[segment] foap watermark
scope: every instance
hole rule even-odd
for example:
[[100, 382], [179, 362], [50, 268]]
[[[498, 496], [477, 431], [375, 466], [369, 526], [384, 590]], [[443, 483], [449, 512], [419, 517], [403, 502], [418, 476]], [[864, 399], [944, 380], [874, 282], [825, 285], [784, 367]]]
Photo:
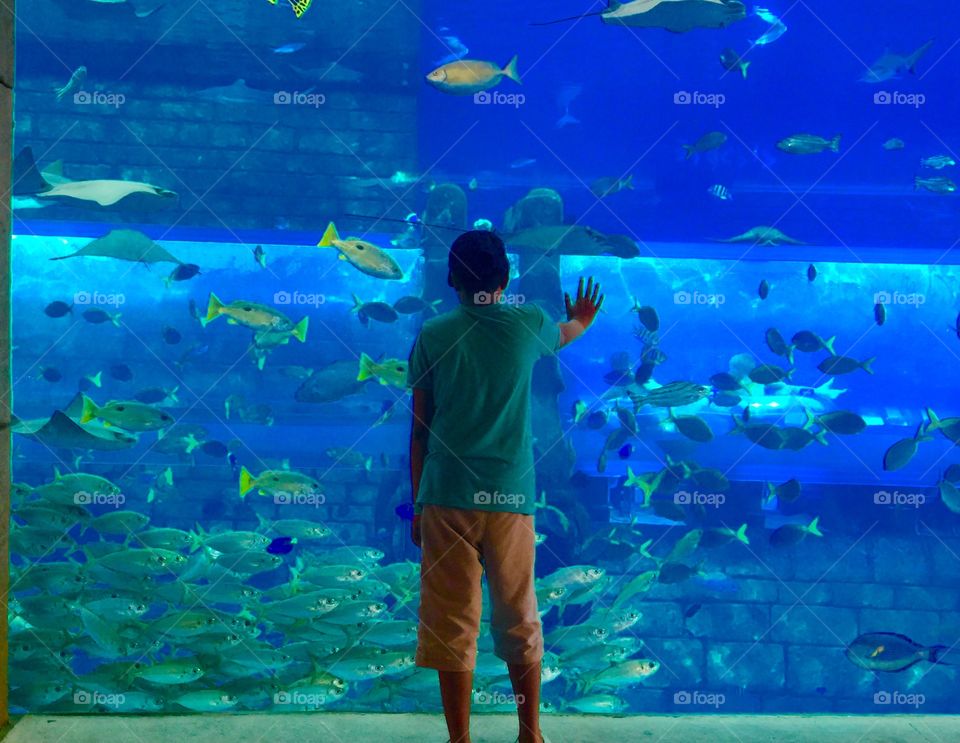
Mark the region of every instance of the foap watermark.
[[675, 105], [698, 105], [711, 106], [717, 109], [726, 102], [726, 98], [724, 94], [720, 93], [709, 93], [698, 91], [690, 91], [682, 90], [673, 93], [673, 101]]
[[106, 694], [96, 691], [89, 691], [82, 689], [76, 689], [73, 695], [73, 702], [75, 705], [86, 706], [99, 705], [97, 706], [120, 708], [125, 702], [125, 695], [121, 693], [113, 694]]
[[493, 493], [483, 490], [474, 493], [474, 503], [477, 505], [499, 505], [520, 506], [524, 504], [526, 499], [525, 495], [517, 493], [502, 493], [495, 490]]
[[504, 105], [511, 106], [518, 108], [525, 103], [525, 95], [521, 93], [504, 93], [497, 91], [481, 91], [474, 94], [473, 98], [474, 104], [485, 105]]
[[521, 305], [525, 303], [525, 295], [521, 294], [503, 293], [497, 294], [485, 291], [475, 292], [473, 299], [475, 305], [505, 304], [510, 305]]
[[874, 105], [903, 105], [918, 108], [926, 103], [926, 96], [921, 93], [905, 93], [897, 91], [879, 91], [874, 93], [873, 98]]
[[274, 94], [274, 104], [279, 105], [284, 105], [307, 106], [317, 108], [325, 104], [326, 100], [326, 96], [322, 93], [318, 93], [295, 91], [279, 91]]
[[675, 705], [696, 706], [711, 706], [717, 709], [725, 703], [725, 695], [720, 693], [711, 693], [694, 690], [695, 691], [681, 691], [675, 692], [673, 699]]
[[75, 305], [96, 306], [102, 305], [118, 307], [125, 303], [125, 294], [121, 293], [107, 293], [96, 291], [77, 291], [72, 298]]
[[120, 93], [111, 93], [103, 91], [79, 91], [74, 93], [73, 100], [74, 104], [82, 105], [110, 106], [117, 108], [125, 104], [126, 98], [124, 94]]
[[891, 506], [910, 506], [918, 508], [926, 503], [926, 496], [922, 493], [902, 493], [898, 491], [891, 492], [883, 490], [874, 493], [874, 502], [876, 505]]
[[698, 490], [692, 493], [682, 490], [675, 493], [674, 498], [675, 504], [682, 505], [695, 505], [712, 506], [717, 508], [724, 504], [726, 500], [725, 494], [719, 493], [700, 493]]
[[719, 307], [725, 303], [725, 294], [716, 294], [704, 293], [697, 291], [690, 292], [686, 291], [676, 291], [673, 296], [674, 304], [681, 305]]
[[926, 298], [924, 294], [920, 293], [904, 293], [897, 291], [892, 292], [884, 291], [879, 291], [874, 293], [874, 300], [875, 304], [891, 305], [911, 305], [918, 308], [926, 302]]
[[73, 500], [75, 505], [87, 506], [92, 505], [104, 505], [118, 508], [124, 504], [126, 500], [125, 496], [121, 493], [97, 492], [79, 491], [74, 493]]
[[524, 695], [507, 694], [502, 692], [479, 689], [473, 693], [473, 703], [479, 705], [522, 705], [525, 699]]
[[330, 694], [318, 693], [308, 693], [294, 689], [293, 690], [279, 691], [273, 695], [273, 703], [276, 705], [294, 705], [298, 707], [317, 707], [327, 704], [337, 694], [332, 690]]
[[874, 694], [873, 699], [875, 705], [911, 706], [917, 708], [925, 703], [925, 695], [921, 694], [907, 694], [897, 691], [879, 691]]
[[304, 505], [318, 507], [325, 504], [325, 494], [317, 492], [299, 492], [297, 493], [275, 493], [273, 499], [275, 505]]
[[302, 305], [317, 306], [325, 304], [326, 299], [324, 294], [303, 292], [296, 290], [292, 292], [284, 291], [279, 291], [275, 293], [273, 298], [274, 304], [283, 305]]

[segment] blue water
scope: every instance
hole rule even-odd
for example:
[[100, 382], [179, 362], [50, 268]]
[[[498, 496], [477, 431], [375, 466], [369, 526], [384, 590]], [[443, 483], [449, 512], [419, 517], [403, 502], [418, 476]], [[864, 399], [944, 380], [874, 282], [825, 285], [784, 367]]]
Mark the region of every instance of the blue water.
[[[960, 465], [956, 427], [930, 425], [960, 415], [955, 193], [914, 192], [913, 176], [952, 178], [957, 166], [920, 169], [920, 157], [953, 154], [957, 140], [953, 16], [944, 2], [916, 12], [891, 3], [864, 8], [777, 7], [789, 30], [773, 44], [750, 49], [748, 78], [724, 70], [717, 58], [727, 46], [743, 54], [767, 26], [754, 15], [727, 29], [684, 33], [606, 27], [596, 18], [541, 28], [528, 24], [585, 11], [569, 3], [450, 8], [426, 2], [407, 51], [416, 98], [419, 181], [382, 204], [391, 216], [430, 212], [431, 183], [454, 183], [467, 194], [467, 224], [486, 218], [506, 235], [513, 266], [509, 291], [561, 318], [560, 290], [591, 274], [605, 289], [604, 311], [585, 337], [537, 370], [534, 383], [540, 543], [536, 572], [544, 596], [575, 565], [604, 571], [588, 589], [541, 601], [546, 642], [544, 711], [620, 714], [704, 712], [956, 712], [954, 645], [960, 635], [960, 589], [955, 578], [960, 536], [949, 467]], [[409, 397], [403, 387], [373, 380], [353, 386], [362, 358], [406, 360], [424, 314], [401, 315], [394, 323], [359, 322], [352, 297], [391, 304], [406, 296], [454, 300], [423, 254], [444, 246], [393, 247], [404, 225], [351, 218], [358, 206], [345, 202], [319, 206], [310, 223], [265, 209], [235, 230], [207, 211], [106, 211], [88, 203], [16, 212], [13, 264], [14, 488], [11, 545], [11, 703], [20, 711], [139, 712], [440, 709], [435, 673], [413, 668], [418, 555], [395, 508], [409, 501]], [[631, 238], [638, 256], [540, 256], [511, 241], [504, 211], [538, 186], [562, 198], [564, 221]], [[107, 452], [32, 434], [58, 410], [80, 422], [81, 391], [97, 406], [153, 390], [174, 425], [138, 433], [130, 446]], [[421, 81], [450, 48], [445, 35], [457, 36], [476, 58], [504, 63], [516, 52], [523, 86], [504, 79], [494, 90], [518, 105], [444, 96]], [[110, 148], [124, 122], [150, 138], [149, 104], [140, 104], [93, 120], [88, 142], [51, 142], [39, 113], [17, 102], [17, 147], [32, 146], [39, 162], [86, 160], [85, 147]], [[173, 263], [145, 265], [93, 256], [51, 261], [119, 228], [140, 229], [200, 275], [166, 285]], [[310, 326], [303, 343], [291, 336], [256, 363], [251, 330], [207, 315], [213, 293], [221, 302], [256, 302]], [[856, 667], [843, 652], [858, 636], [882, 632], [906, 635], [923, 647], [943, 645], [942, 659], [886, 672]], [[329, 220], [390, 252], [404, 273], [401, 281], [376, 280], [315, 246]], [[284, 41], [322, 42], [326, 8], [312, 8], [299, 22], [279, 6], [270, 40], [207, 27], [220, 49], [248, 44], [264, 55]], [[39, 108], [39, 89], [66, 78], [32, 32], [36, 9], [28, 9], [20, 31], [19, 80]], [[484, 626], [474, 687], [476, 712], [509, 710], [509, 683]], [[766, 339], [773, 328], [787, 341], [809, 330], [863, 367], [836, 376], [818, 369], [828, 351], [777, 356]], [[294, 501], [239, 491], [243, 470], [309, 476], [319, 487]], [[937, 41], [913, 74], [874, 85], [856, 81], [883, 51], [911, 52], [931, 37]], [[83, 63], [134, 88], [158, 83], [147, 64], [125, 76], [104, 46], [85, 35]], [[708, 396], [692, 404], [635, 407], [628, 397], [676, 382], [704, 384]], [[786, 155], [776, 141], [803, 132], [842, 138], [839, 153]], [[151, 173], [98, 172], [216, 197], [217, 183], [180, 181], [159, 166]], [[769, 224], [802, 243], [772, 247], [718, 241]], [[741, 429], [767, 426], [811, 437], [796, 448], [758, 446]], [[619, 369], [632, 381], [646, 346], [662, 354], [645, 388], [610, 384]], [[312, 160], [250, 137], [254, 151], [302, 173]], [[393, 93], [386, 73], [347, 48], [340, 62]], [[230, 83], [171, 71], [162, 81], [188, 98], [197, 88]], [[725, 145], [685, 161], [682, 147], [712, 130], [727, 134]], [[595, 178], [631, 176], [635, 187], [598, 199], [589, 188]], [[136, 23], [136, 34], [156, 38], [175, 20], [170, 8]], [[751, 381], [748, 373], [764, 363], [790, 370], [787, 386]], [[297, 392], [335, 368], [319, 392], [346, 387], [329, 402], [311, 402]], [[720, 405], [714, 376], [725, 371], [740, 381], [733, 404]], [[831, 432], [828, 415], [844, 410], [860, 417], [862, 432]], [[278, 83], [248, 65], [229, 72], [263, 91]], [[873, 102], [880, 91], [926, 97], [919, 107]], [[696, 442], [670, 416], [706, 424], [711, 440]], [[656, 308], [660, 329], [644, 335], [635, 305]], [[262, 176], [245, 185], [265, 200], [284, 185]], [[582, 625], [604, 630], [586, 647], [562, 632]], [[916, 436], [917, 452], [891, 464], [891, 446]], [[314, 594], [338, 605], [315, 619], [303, 596]], [[685, 92], [724, 98], [718, 106], [674, 103]], [[400, 168], [393, 160], [359, 176], [388, 180]], [[185, 540], [164, 554], [150, 550], [174, 534]], [[73, 306], [63, 318], [43, 313], [56, 300]], [[93, 308], [115, 317], [97, 325], [82, 315]], [[722, 474], [727, 484], [698, 482], [697, 471]], [[878, 641], [873, 657], [890, 657], [895, 643]], [[706, 192], [717, 183], [734, 195], [722, 202]], [[640, 659], [652, 673], [618, 676]], [[120, 16], [88, 16], [82, 22], [127, 23]], [[905, 140], [902, 151], [881, 148], [891, 136]], [[635, 479], [657, 484], [647, 502]], [[68, 472], [99, 476], [74, 487]], [[298, 538], [288, 553], [275, 547], [283, 536]], [[749, 544], [728, 537], [745, 524]], [[580, 123], [555, 126], [567, 109]], [[256, 244], [266, 253], [266, 268], [251, 255]], [[219, 120], [202, 122], [213, 142]], [[728, 544], [700, 544], [724, 532]], [[783, 544], [784, 524], [799, 540]]]

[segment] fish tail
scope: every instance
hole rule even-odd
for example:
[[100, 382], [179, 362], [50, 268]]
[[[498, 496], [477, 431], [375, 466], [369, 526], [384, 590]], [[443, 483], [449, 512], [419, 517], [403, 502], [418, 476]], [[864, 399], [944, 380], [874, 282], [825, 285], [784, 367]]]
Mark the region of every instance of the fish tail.
[[116, 327], [121, 327], [120, 319], [122, 313], [117, 313], [110, 316], [112, 324]]
[[835, 335], [826, 340], [823, 344], [826, 349], [831, 355], [836, 356], [834, 348], [834, 344], [836, 340], [837, 336]]
[[98, 409], [97, 405], [91, 399], [85, 395], [82, 395], [82, 410], [80, 419], [80, 423], [86, 423], [96, 418], [97, 417]]
[[193, 450], [200, 446], [200, 443], [191, 432], [186, 438], [187, 443], [186, 454], [192, 454]]
[[838, 134], [831, 139], [829, 143], [829, 149], [834, 152], [839, 152], [839, 146], [842, 135]]
[[743, 523], [738, 529], [735, 535], [737, 540], [741, 542], [746, 545], [750, 545], [749, 539], [746, 534], [747, 527], [747, 523]]
[[375, 376], [371, 369], [374, 360], [364, 352], [362, 352], [359, 364], [359, 370], [357, 378], [357, 381], [364, 381]]
[[212, 291], [209, 298], [207, 312], [201, 323], [204, 326], [219, 316], [221, 310], [224, 306], [217, 296]]
[[750, 67], [751, 62], [747, 61], [748, 62], [742, 62], [739, 64], [743, 79], [746, 80], [747, 78], [747, 72], [749, 65]]
[[872, 363], [876, 360], [876, 357], [871, 357], [861, 363], [861, 368], [869, 374], [873, 375], [874, 373], [871, 367]]
[[102, 372], [98, 372], [94, 375], [87, 375], [87, 379], [94, 385], [98, 388], [102, 388]]
[[926, 413], [928, 417], [929, 422], [926, 430], [927, 432], [940, 429], [940, 420], [931, 408], [926, 408]]
[[356, 294], [352, 294], [354, 305], [351, 311], [354, 312], [358, 312], [361, 307], [362, 307], [364, 303]]
[[823, 537], [823, 535], [819, 528], [819, 515], [812, 520], [805, 531], [818, 537]]
[[334, 241], [339, 241], [340, 239], [336, 229], [335, 224], [331, 220], [316, 247], [334, 247]]
[[928, 653], [927, 660], [932, 663], [940, 665], [952, 666], [957, 664], [952, 663], [948, 663], [941, 660], [941, 656], [950, 649], [948, 646], [942, 645], [936, 645], [928, 648]]
[[199, 548], [203, 546], [203, 539], [205, 535], [204, 531], [199, 523], [197, 523], [195, 530], [190, 532], [191, 541], [189, 551], [192, 553], [196, 552]]
[[372, 471], [373, 457], [369, 455], [364, 461], [364, 469], [368, 472]]
[[685, 148], [686, 154], [685, 159], [691, 159], [695, 153], [695, 149], [694, 145], [683, 145], [684, 150]]
[[770, 482], [766, 482], [767, 492], [768, 490], [767, 496], [765, 500], [766, 503], [770, 503], [775, 499], [776, 495], [776, 486]]
[[296, 324], [291, 333], [296, 338], [302, 343], [305, 342], [307, 334], [309, 317], [305, 316], [301, 321]]
[[921, 177], [919, 176], [915, 176], [914, 181], [914, 191], [918, 190], [921, 186]]
[[644, 557], [655, 561], [658, 559], [650, 553], [649, 550], [650, 545], [653, 543], [653, 539], [647, 539], [644, 543], [640, 545], [639, 550], [640, 554]]
[[239, 495], [242, 500], [256, 485], [256, 480], [246, 467], [242, 465], [239, 481]]
[[514, 55], [512, 59], [506, 65], [503, 70], [504, 75], [518, 84], [522, 84], [522, 81], [517, 70], [518, 55]]
[[633, 182], [633, 174], [629, 174], [623, 181], [622, 186], [624, 189], [635, 190]]

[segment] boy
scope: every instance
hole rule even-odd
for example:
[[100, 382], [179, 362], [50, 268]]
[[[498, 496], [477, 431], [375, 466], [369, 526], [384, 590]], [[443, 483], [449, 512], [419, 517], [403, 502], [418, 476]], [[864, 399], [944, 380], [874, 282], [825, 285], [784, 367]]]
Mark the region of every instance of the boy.
[[590, 326], [603, 301], [599, 285], [580, 280], [575, 302], [565, 294], [568, 321], [554, 324], [538, 306], [503, 302], [502, 293], [509, 281], [509, 265], [502, 239], [488, 231], [470, 231], [456, 238], [449, 255], [448, 284], [457, 291], [461, 304], [456, 310], [426, 321], [410, 355], [409, 382], [413, 390], [414, 417], [410, 448], [411, 474], [415, 507], [411, 539], [422, 548], [420, 620], [416, 661], [419, 666], [437, 669], [451, 743], [470, 743], [469, 720], [476, 647], [481, 611], [481, 574], [486, 571], [492, 608], [491, 621], [496, 655], [506, 661], [518, 707], [520, 743], [542, 743], [539, 723], [540, 679], [543, 642], [534, 586], [534, 547], [535, 474], [530, 417], [530, 388], [534, 362], [575, 340]]

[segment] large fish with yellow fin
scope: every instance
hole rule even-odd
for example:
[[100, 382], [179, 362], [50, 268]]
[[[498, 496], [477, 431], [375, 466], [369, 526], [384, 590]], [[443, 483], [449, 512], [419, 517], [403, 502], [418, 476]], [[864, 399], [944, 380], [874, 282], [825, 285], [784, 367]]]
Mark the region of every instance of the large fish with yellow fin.
[[403, 278], [403, 271], [393, 258], [382, 249], [372, 243], [353, 237], [341, 239], [333, 222], [330, 222], [317, 247], [334, 247], [339, 253], [339, 259], [348, 261], [352, 265], [363, 273], [376, 278], [391, 280], [398, 280]]

